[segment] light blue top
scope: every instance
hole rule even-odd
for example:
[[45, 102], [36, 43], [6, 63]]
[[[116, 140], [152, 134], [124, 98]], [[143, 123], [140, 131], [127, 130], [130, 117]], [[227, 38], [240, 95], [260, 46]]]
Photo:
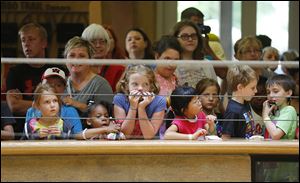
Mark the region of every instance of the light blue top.
[[[77, 111], [74, 107], [70, 106], [63, 105], [61, 106], [60, 117], [65, 121], [69, 121], [73, 126], [71, 130], [72, 135], [73, 134], [77, 134], [81, 132], [82, 130], [82, 126], [80, 118]], [[41, 117], [41, 112], [37, 109], [31, 107], [31, 108], [28, 109], [26, 115], [26, 122], [28, 122], [33, 118], [37, 118]]]

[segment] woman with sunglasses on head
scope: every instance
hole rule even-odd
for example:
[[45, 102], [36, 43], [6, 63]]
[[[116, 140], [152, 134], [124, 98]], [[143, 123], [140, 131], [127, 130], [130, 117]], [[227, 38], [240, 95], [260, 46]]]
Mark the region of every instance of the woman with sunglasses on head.
[[[182, 60], [204, 60], [203, 41], [201, 35], [201, 33], [196, 24], [190, 21], [183, 21], [176, 23], [173, 29], [172, 35], [177, 38], [183, 50], [182, 55]], [[186, 85], [190, 86], [195, 87], [198, 81], [204, 78], [209, 78], [217, 80], [217, 76], [214, 67], [209, 64], [198, 65], [190, 64], [185, 66], [181, 65], [182, 66], [177, 67], [176, 74], [178, 78], [179, 85]]]

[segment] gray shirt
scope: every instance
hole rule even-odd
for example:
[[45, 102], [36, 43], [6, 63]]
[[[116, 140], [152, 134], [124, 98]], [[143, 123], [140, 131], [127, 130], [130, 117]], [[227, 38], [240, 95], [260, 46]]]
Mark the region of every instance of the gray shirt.
[[96, 103], [98, 103], [101, 101], [105, 101], [111, 104], [113, 99], [113, 92], [111, 87], [107, 80], [102, 77], [98, 75], [95, 75], [93, 79], [81, 90], [75, 90], [75, 88], [73, 88], [72, 83], [69, 76], [67, 82], [67, 86], [64, 92], [70, 95], [71, 93], [72, 97], [72, 98], [80, 102], [87, 104], [88, 100], [92, 100]]

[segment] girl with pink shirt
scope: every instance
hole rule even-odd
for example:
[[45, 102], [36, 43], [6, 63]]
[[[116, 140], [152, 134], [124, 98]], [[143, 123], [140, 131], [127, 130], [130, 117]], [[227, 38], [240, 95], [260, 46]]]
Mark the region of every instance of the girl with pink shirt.
[[215, 126], [214, 121], [216, 117], [212, 115], [207, 115], [202, 111], [202, 107], [199, 96], [197, 96], [196, 90], [192, 87], [185, 86], [183, 87], [179, 87], [175, 89], [172, 93], [171, 98], [171, 106], [174, 113], [175, 117], [170, 127], [165, 131], [164, 139], [175, 139], [182, 140], [186, 139], [191, 140], [196, 140], [199, 138], [205, 139], [203, 137], [207, 134], [215, 133]]
[[[166, 36], [162, 36], [160, 40], [154, 44], [155, 58], [157, 60], [179, 60], [181, 57], [182, 49], [176, 37], [172, 36], [164, 35]], [[160, 86], [160, 90], [159, 95], [170, 95], [177, 85], [177, 78], [175, 74], [174, 73], [177, 67], [174, 65], [168, 64], [170, 65], [157, 65], [154, 71], [156, 79]]]

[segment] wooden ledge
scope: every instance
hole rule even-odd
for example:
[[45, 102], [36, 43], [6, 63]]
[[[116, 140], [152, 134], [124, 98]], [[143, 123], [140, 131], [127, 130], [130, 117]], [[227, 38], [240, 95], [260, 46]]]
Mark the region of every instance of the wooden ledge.
[[66, 140], [62, 141], [56, 140], [58, 141], [1, 141], [1, 155], [75, 155], [98, 154], [177, 154], [275, 154], [284, 154], [299, 155], [299, 140], [286, 141], [284, 140], [274, 141], [262, 141], [240, 140], [216, 141], [211, 140], [201, 141], [171, 140], [135, 140], [113, 141], [102, 140], [86, 141]]

